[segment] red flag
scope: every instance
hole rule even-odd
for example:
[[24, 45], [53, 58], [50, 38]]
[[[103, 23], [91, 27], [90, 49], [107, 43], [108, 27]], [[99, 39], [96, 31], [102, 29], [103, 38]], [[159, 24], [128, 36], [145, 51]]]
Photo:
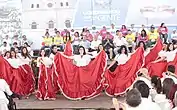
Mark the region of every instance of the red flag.
[[157, 40], [157, 41], [156, 45], [152, 48], [154, 49], [151, 49], [149, 53], [148, 53], [146, 57], [145, 55], [145, 59], [144, 66], [145, 67], [151, 62], [156, 60], [158, 56], [158, 53], [162, 50], [163, 46], [163, 44], [160, 38]]
[[105, 82], [106, 90], [107, 94], [112, 96], [113, 95], [118, 95], [122, 94], [127, 91], [125, 90], [127, 89], [132, 85], [135, 80], [135, 79], [137, 76], [136, 74], [138, 71], [142, 66], [144, 57], [144, 53], [143, 48], [138, 48], [134, 54], [133, 53], [130, 59], [129, 59], [127, 63], [122, 65], [118, 65], [118, 66], [114, 72], [109, 71], [111, 70], [106, 70], [105, 75], [105, 80], [106, 78]]
[[64, 52], [64, 54], [68, 56], [72, 56], [72, 49], [71, 42], [69, 40], [66, 44]]

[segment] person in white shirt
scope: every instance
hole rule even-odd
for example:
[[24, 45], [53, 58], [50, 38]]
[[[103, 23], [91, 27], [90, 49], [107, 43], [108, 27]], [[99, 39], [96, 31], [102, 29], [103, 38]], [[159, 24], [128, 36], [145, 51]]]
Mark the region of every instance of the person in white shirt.
[[51, 48], [51, 52], [49, 57], [53, 62], [54, 60], [54, 58], [58, 50], [57, 51], [57, 46], [55, 45], [54, 44]]
[[174, 45], [175, 44], [177, 43], [177, 34], [176, 29], [173, 29], [173, 31], [171, 35], [171, 39]]
[[18, 47], [22, 46], [21, 45], [21, 43], [18, 37], [18, 35], [15, 35], [13, 40], [12, 43], [13, 45], [16, 41]]
[[116, 34], [116, 29], [114, 24], [112, 22], [110, 30], [107, 32], [111, 32], [109, 33], [113, 36], [117, 35]]
[[8, 107], [9, 101], [6, 96], [5, 93], [10, 96], [13, 94], [9, 87], [9, 86], [5, 80], [4, 79], [0, 79], [0, 110], [9, 110]]
[[7, 34], [3, 40], [3, 42], [7, 42], [7, 45], [10, 46], [11, 46], [11, 42], [12, 44], [11, 40]]
[[111, 64], [109, 65], [108, 69], [111, 69], [109, 70], [114, 71], [118, 65], [125, 64], [129, 59], [130, 58], [128, 54], [128, 50], [127, 50], [126, 46], [122, 45], [119, 50], [117, 55], [115, 57]]
[[144, 30], [145, 30], [147, 34], [149, 32], [147, 28], [146, 28], [144, 24], [141, 25], [143, 26], [139, 29], [138, 34], [141, 34], [141, 31]]
[[114, 50], [115, 54], [119, 53], [117, 52], [120, 48], [123, 44], [124, 45], [127, 46], [128, 44], [125, 38], [121, 36], [123, 35], [121, 33], [118, 29], [116, 32], [116, 36], [114, 37], [113, 42], [115, 46]]
[[10, 51], [10, 46], [8, 46], [7, 42], [3, 42], [3, 44], [0, 48], [1, 53], [4, 55], [6, 51]]
[[177, 84], [177, 77], [175, 73], [175, 69], [176, 70], [174, 65], [168, 65], [167, 70], [167, 72], [163, 73], [163, 78], [161, 78], [162, 83], [163, 82], [165, 78], [169, 78], [174, 79], [172, 80], [176, 83], [174, 84]]
[[[150, 94], [150, 90], [149, 92], [150, 89], [147, 84], [143, 81], [140, 80], [136, 82], [133, 86], [133, 88], [135, 88], [141, 93], [142, 101], [141, 106], [146, 107], [142, 110], [146, 109], [144, 110], [161, 110], [161, 108], [159, 107], [160, 106], [153, 102], [152, 101], [149, 94]], [[149, 106], [150, 105], [152, 106]]]
[[[134, 26], [134, 24], [131, 24], [130, 31], [131, 29], [132, 35], [133, 33], [136, 38], [137, 38], [138, 34], [137, 30]], [[135, 41], [136, 41], [136, 40], [135, 39]]]
[[86, 52], [85, 48], [82, 46], [80, 46], [79, 49], [79, 55], [69, 56], [67, 56], [63, 54], [60, 54], [69, 59], [73, 59], [74, 62], [73, 63], [77, 66], [79, 67], [88, 65], [93, 57], [91, 55], [87, 55]]
[[103, 42], [99, 40], [98, 40], [97, 36], [94, 36], [94, 38], [92, 42], [91, 43], [91, 49], [96, 50], [97, 50], [98, 46]]

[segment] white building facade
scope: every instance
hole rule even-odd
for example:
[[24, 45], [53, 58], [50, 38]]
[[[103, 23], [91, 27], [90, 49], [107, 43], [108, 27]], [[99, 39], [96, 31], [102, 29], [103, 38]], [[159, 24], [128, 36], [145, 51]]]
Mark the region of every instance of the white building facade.
[[22, 33], [28, 36], [28, 38], [34, 42], [33, 44], [33, 48], [37, 49], [40, 48], [42, 40], [42, 36], [44, 36], [46, 28], [50, 30], [50, 35], [54, 35], [54, 31], [52, 31], [56, 28], [58, 29], [71, 28], [72, 18], [73, 20], [73, 14], [75, 11], [75, 7], [77, 0], [22, 0]]

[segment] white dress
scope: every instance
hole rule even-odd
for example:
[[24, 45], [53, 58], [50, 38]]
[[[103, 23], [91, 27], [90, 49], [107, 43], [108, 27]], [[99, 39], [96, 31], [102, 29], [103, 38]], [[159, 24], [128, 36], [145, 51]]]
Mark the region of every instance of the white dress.
[[176, 50], [168, 52], [167, 53], [166, 51], [165, 56], [167, 60], [167, 62], [173, 61], [176, 55]]
[[19, 59], [15, 58], [17, 59], [7, 59], [7, 60], [12, 67], [14, 68], [18, 68], [20, 65], [21, 64]]
[[118, 62], [118, 65], [123, 64], [125, 64], [129, 59], [130, 58], [128, 54], [128, 56], [125, 54], [117, 54], [119, 55], [115, 55], [117, 56], [113, 59]]
[[25, 64], [29, 65], [31, 60], [27, 57], [27, 58], [22, 57], [24, 56], [20, 56], [19, 63], [20, 61], [20, 65], [25, 65]]
[[83, 55], [83, 57], [80, 56], [82, 55], [76, 55], [72, 56], [75, 57], [73, 59], [77, 67], [78, 66], [81, 67], [79, 66], [84, 66], [88, 65], [91, 60], [92, 56], [88, 55]]

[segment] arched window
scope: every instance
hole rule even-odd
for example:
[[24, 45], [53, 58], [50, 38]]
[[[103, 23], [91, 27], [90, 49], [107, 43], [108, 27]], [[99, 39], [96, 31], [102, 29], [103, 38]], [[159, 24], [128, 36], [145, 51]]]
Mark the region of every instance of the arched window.
[[48, 26], [48, 28], [51, 28], [49, 29], [54, 28], [54, 23], [51, 19], [51, 21], [49, 21]]
[[31, 8], [34, 8], [34, 4], [31, 4]]
[[61, 1], [60, 6], [63, 7], [63, 2], [62, 3]]
[[31, 29], [37, 29], [37, 23], [36, 22], [32, 22], [31, 27]]
[[39, 4], [37, 4], [37, 8], [39, 8]]
[[66, 2], [66, 6], [69, 6], [69, 4], [70, 3]]

